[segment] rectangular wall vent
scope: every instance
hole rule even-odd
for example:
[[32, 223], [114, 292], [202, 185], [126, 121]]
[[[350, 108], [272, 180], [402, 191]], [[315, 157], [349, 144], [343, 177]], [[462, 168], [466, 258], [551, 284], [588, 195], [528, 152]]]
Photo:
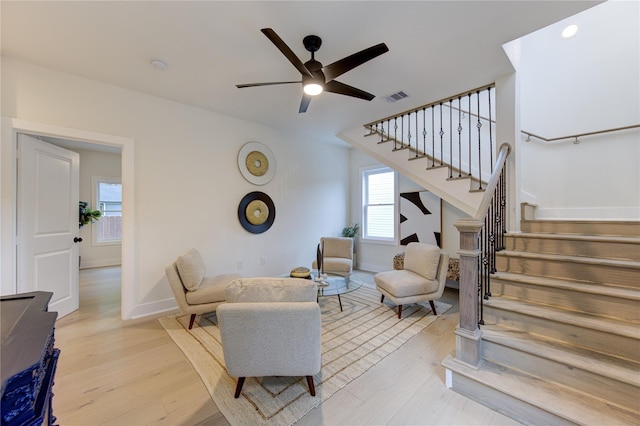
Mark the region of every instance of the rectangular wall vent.
[[409, 97], [410, 96], [403, 91], [398, 91], [398, 92], [385, 96], [384, 99], [385, 101], [390, 103], [394, 103], [405, 98]]

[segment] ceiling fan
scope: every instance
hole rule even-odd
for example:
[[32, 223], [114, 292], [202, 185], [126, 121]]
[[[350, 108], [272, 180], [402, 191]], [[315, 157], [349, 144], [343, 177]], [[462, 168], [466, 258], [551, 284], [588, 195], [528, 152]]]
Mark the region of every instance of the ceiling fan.
[[383, 43], [378, 44], [351, 55], [326, 66], [315, 60], [314, 55], [319, 49], [322, 43], [321, 38], [315, 35], [307, 35], [303, 40], [304, 47], [311, 53], [311, 59], [304, 64], [278, 35], [270, 28], [265, 28], [261, 30], [271, 41], [287, 58], [301, 74], [302, 79], [298, 81], [268, 82], [260, 83], [239, 84], [235, 86], [240, 88], [298, 83], [302, 83], [304, 92], [299, 109], [299, 113], [306, 112], [313, 96], [317, 95], [325, 91], [371, 101], [375, 96], [364, 91], [335, 80], [339, 76], [364, 63], [388, 51], [388, 47]]

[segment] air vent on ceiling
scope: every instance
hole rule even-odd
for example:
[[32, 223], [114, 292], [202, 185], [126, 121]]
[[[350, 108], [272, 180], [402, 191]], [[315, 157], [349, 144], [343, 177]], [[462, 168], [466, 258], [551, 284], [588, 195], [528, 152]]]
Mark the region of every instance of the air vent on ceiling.
[[393, 103], [408, 97], [410, 96], [403, 91], [398, 91], [398, 92], [388, 95], [383, 98], [386, 102]]

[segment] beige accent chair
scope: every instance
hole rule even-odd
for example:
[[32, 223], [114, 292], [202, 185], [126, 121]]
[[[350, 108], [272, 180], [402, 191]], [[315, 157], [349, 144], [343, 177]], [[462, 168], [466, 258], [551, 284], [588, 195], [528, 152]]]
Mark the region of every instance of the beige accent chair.
[[297, 278], [247, 278], [233, 281], [227, 288], [226, 293], [227, 302], [219, 306], [216, 310], [226, 368], [230, 375], [238, 378], [234, 397], [239, 398], [246, 377], [285, 376], [305, 376], [311, 396], [315, 396], [314, 375], [320, 373], [321, 363], [321, 324], [320, 309], [317, 301], [317, 284], [312, 280]]
[[382, 295], [381, 304], [386, 297], [398, 306], [398, 318], [401, 318], [403, 304], [415, 303], [429, 301], [433, 314], [437, 315], [434, 300], [441, 298], [445, 287], [448, 267], [449, 255], [440, 251], [439, 247], [417, 242], [407, 244], [404, 261], [404, 269], [382, 272], [374, 276], [376, 287]]
[[188, 329], [192, 328], [196, 315], [212, 312], [224, 301], [226, 296], [225, 291], [228, 284], [232, 281], [242, 276], [238, 274], [226, 274], [207, 277], [203, 258], [197, 250], [191, 249], [186, 253], [182, 255], [170, 266], [165, 269], [166, 275], [179, 308], [182, 313], [191, 315]]
[[[321, 255], [321, 268], [322, 272], [335, 275], [348, 276], [352, 272], [353, 266], [353, 254], [354, 242], [353, 238], [347, 237], [322, 237], [318, 249]], [[318, 261], [313, 261], [312, 265], [313, 269], [318, 269]]]

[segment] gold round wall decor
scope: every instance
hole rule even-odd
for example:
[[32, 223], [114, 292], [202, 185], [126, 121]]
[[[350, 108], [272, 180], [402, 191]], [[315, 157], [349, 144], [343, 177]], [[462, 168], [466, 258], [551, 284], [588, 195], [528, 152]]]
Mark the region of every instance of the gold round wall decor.
[[264, 223], [267, 219], [269, 214], [269, 210], [267, 206], [263, 201], [257, 199], [252, 201], [248, 204], [246, 208], [245, 215], [248, 221], [253, 225], [260, 225]]
[[271, 198], [263, 192], [255, 191], [244, 196], [238, 207], [238, 217], [243, 228], [249, 232], [256, 234], [262, 233], [268, 230], [272, 225], [275, 219], [275, 206]]
[[248, 181], [256, 185], [264, 185], [272, 180], [275, 174], [276, 168], [276, 163], [274, 155], [267, 146], [259, 142], [249, 142], [240, 149], [238, 156], [238, 166], [243, 177]]

